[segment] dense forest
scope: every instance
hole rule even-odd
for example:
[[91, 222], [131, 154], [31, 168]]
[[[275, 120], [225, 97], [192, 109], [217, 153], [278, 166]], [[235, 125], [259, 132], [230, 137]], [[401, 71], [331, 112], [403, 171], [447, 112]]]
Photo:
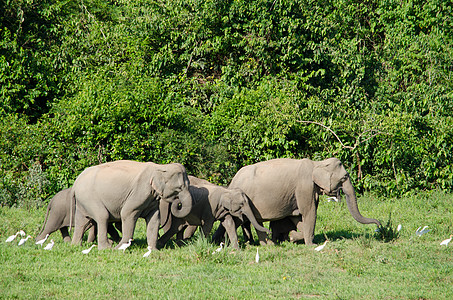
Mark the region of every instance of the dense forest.
[[162, 163], [179, 162], [185, 165], [188, 173], [225, 185], [241, 166], [278, 157], [322, 159], [334, 156], [344, 161], [358, 191], [397, 196], [416, 191], [434, 189], [453, 191], [453, 1], [437, 0], [339, 0], [335, 1], [315, 0], [109, 0], [1, 0], [0, 9], [0, 205], [39, 206], [60, 189], [70, 186], [79, 173], [88, 166], [118, 159], [129, 159]]

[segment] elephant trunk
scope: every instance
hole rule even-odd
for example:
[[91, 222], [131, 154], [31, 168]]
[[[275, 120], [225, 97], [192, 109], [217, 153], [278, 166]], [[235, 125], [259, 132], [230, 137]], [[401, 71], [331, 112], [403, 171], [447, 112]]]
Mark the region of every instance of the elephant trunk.
[[355, 193], [355, 191], [351, 181], [349, 177], [343, 184], [342, 187], [344, 193], [346, 197], [346, 200], [348, 208], [350, 212], [354, 219], [360, 223], [365, 224], [370, 224], [374, 223], [379, 226], [381, 226], [381, 224], [378, 220], [370, 218], [363, 217], [360, 213], [358, 209], [357, 200]]
[[44, 238], [46, 234], [47, 233], [44, 233], [45, 228], [47, 225], [48, 218], [51, 208], [53, 197], [49, 203], [46, 213], [45, 219], [42, 227], [39, 234], [36, 238], [36, 241], [38, 241]]
[[242, 208], [242, 212], [248, 219], [255, 228], [257, 230], [263, 232], [267, 232], [265, 233], [270, 234], [270, 230], [260, 225], [256, 219], [254, 214], [250, 207], [246, 206]]
[[192, 208], [192, 198], [188, 189], [185, 191], [180, 192], [178, 199], [172, 202], [171, 209], [171, 213], [177, 218], [183, 218], [185, 217], [191, 212]]

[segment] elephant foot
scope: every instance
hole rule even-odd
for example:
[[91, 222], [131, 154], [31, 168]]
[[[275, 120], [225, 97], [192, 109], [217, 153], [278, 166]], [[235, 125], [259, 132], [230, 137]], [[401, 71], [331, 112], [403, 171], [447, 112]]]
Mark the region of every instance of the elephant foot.
[[151, 251], [155, 251], [159, 249], [155, 246], [153, 247], [154, 246], [150, 246], [148, 245], [147, 249]]
[[275, 245], [275, 244], [272, 240], [268, 239], [264, 240], [266, 241], [261, 241], [260, 239], [260, 245], [262, 246], [271, 245]]
[[71, 238], [68, 236], [66, 237], [62, 240], [66, 243], [67, 243], [71, 242]]
[[239, 247], [239, 243], [237, 242], [235, 242], [231, 244], [231, 248], [237, 250], [241, 249]]
[[112, 244], [111, 241], [107, 240], [109, 241], [103, 243], [99, 243], [98, 248], [100, 250], [108, 249], [112, 248]]
[[289, 238], [290, 242], [296, 242], [300, 241], [304, 239], [304, 236], [302, 232], [298, 232], [293, 230], [289, 234]]

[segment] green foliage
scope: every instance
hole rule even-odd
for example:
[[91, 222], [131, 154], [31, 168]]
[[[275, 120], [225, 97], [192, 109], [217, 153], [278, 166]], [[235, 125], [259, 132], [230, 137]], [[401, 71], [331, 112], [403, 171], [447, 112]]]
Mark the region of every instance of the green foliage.
[[52, 145], [52, 139], [45, 127], [38, 127], [39, 124], [29, 125], [24, 118], [18, 117], [11, 114], [0, 119], [0, 205], [6, 205], [10, 206], [16, 204], [22, 206], [33, 207], [42, 205], [42, 201], [52, 196], [55, 192], [63, 187], [64, 182], [49, 181], [48, 171], [46, 169], [45, 161], [47, 156], [53, 151]]
[[211, 139], [220, 141], [228, 146], [228, 150], [234, 155], [231, 163], [236, 163], [238, 168], [243, 165], [257, 162], [264, 159], [292, 156], [296, 153], [297, 140], [292, 136], [294, 123], [294, 108], [289, 105], [291, 100], [295, 97], [294, 93], [299, 94], [294, 86], [274, 80], [264, 80], [254, 89], [244, 89], [228, 99], [224, 99], [206, 121], [206, 126], [212, 135]]
[[1, 204], [12, 205], [17, 203], [31, 166], [37, 161], [49, 183], [47, 193], [52, 194], [72, 183], [81, 170], [91, 165], [118, 159], [150, 160], [160, 163], [176, 161], [184, 164], [190, 173], [225, 185], [242, 165], [277, 157], [324, 159], [331, 156], [339, 157], [348, 168], [358, 192], [372, 191], [384, 195], [401, 195], [428, 189], [453, 190], [453, 121], [452, 46], [452, 1], [321, 1], [317, 0], [247, 1], [189, 0], [167, 1], [38, 1], [20, 1], [0, 2], [0, 146]]
[[1, 1], [0, 6], [0, 98], [0, 113], [5, 112], [9, 114], [20, 113], [24, 114], [33, 122], [47, 112], [58, 96], [65, 92], [61, 85], [65, 82], [60, 78], [61, 64], [58, 54], [58, 38], [56, 34], [61, 18], [66, 12], [62, 10], [63, 2], [53, 3], [55, 1], [40, 1], [36, 4], [31, 1], [19, 0], [17, 1]]

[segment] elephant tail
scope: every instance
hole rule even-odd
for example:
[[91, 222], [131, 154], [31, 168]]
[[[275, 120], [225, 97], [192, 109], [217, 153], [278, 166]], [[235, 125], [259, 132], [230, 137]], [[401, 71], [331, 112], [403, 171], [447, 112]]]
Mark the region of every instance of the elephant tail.
[[71, 190], [69, 194], [70, 200], [70, 216], [69, 229], [68, 227], [69, 233], [70, 233], [73, 226], [73, 218], [75, 214], [75, 204], [76, 202], [75, 197], [75, 193], [72, 187]]
[[47, 223], [48, 218], [54, 198], [52, 198], [49, 202], [46, 213], [45, 219], [41, 229], [40, 230], [39, 235], [38, 233], [38, 237], [41, 236]]

